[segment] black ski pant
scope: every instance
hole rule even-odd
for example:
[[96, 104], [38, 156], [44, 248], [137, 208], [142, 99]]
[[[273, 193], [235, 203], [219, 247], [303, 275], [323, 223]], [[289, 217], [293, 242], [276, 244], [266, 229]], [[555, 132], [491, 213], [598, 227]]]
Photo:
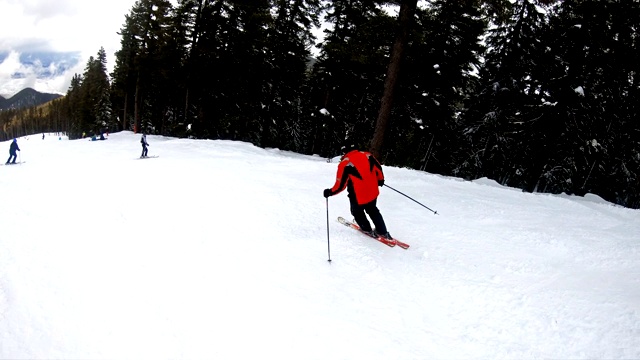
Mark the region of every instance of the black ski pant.
[[148, 152], [148, 149], [146, 145], [144, 143], [142, 146], [143, 150], [142, 151], [141, 157], [146, 157]]
[[8, 159], [6, 163], [7, 163], [7, 164], [11, 162], [15, 163], [16, 162], [17, 154], [15, 153], [10, 153], [9, 159]]
[[359, 205], [355, 199], [350, 198], [350, 210], [356, 222], [363, 231], [371, 231], [372, 229], [365, 213], [370, 217], [375, 227], [377, 233], [382, 235], [387, 233], [386, 225], [380, 212], [376, 205], [377, 199], [374, 199], [373, 201], [363, 205]]

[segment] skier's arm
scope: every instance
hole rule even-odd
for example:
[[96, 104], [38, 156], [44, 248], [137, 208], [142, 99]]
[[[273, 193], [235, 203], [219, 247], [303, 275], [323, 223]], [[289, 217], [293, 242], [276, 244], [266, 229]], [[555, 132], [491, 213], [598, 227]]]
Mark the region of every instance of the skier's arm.
[[384, 183], [384, 175], [381, 164], [378, 161], [372, 154], [368, 153], [367, 155], [371, 171], [375, 174], [378, 181], [379, 186], [382, 186]]
[[336, 181], [331, 189], [325, 189], [323, 195], [327, 197], [335, 195], [341, 192], [346, 188], [349, 175], [345, 170], [347, 163], [348, 165], [348, 160], [344, 160], [339, 163], [336, 177]]

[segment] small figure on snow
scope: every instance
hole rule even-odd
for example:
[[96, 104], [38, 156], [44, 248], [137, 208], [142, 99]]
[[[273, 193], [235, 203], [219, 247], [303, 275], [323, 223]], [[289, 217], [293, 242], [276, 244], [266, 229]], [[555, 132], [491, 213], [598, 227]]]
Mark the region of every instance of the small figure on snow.
[[6, 163], [7, 164], [11, 163], [14, 164], [16, 163], [17, 154], [16, 151], [20, 151], [20, 147], [19, 149], [17, 142], [17, 139], [14, 138], [10, 146], [10, 151], [9, 149], [10, 154], [9, 158]]
[[146, 134], [143, 133], [141, 138], [142, 150], [141, 158], [143, 158], [147, 157], [149, 143], [148, 145], [146, 138]]
[[[350, 202], [350, 211], [361, 230], [368, 233], [373, 236], [381, 236], [391, 240], [392, 238], [387, 229], [383, 218], [376, 204], [379, 193], [378, 187], [384, 185], [384, 175], [380, 164], [371, 153], [357, 150], [355, 146], [347, 141], [347, 145], [342, 147], [343, 155], [338, 166], [336, 181], [332, 188], [324, 190], [323, 194], [325, 198], [338, 194], [347, 188]], [[375, 230], [371, 228], [371, 225], [364, 213], [368, 214], [375, 226]]]

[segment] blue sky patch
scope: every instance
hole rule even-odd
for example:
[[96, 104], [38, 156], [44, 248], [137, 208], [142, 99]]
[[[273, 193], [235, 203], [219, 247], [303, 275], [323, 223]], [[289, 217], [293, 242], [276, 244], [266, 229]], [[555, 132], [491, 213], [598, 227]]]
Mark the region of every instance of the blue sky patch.
[[[39, 76], [45, 78], [60, 75], [64, 73], [69, 69], [73, 67], [78, 63], [80, 56], [80, 52], [31, 52], [33, 53], [25, 52], [20, 54], [20, 61], [23, 65], [32, 66], [36, 66], [40, 65], [44, 71]], [[56, 65], [54, 69], [49, 69], [50, 64], [54, 64]]]

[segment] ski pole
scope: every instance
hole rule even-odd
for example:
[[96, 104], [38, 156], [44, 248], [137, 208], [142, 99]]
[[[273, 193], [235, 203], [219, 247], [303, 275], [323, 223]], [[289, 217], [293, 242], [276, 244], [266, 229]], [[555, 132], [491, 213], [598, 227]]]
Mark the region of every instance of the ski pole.
[[330, 254], [330, 250], [329, 231], [329, 213], [328, 202], [328, 198], [326, 198], [326, 204], [327, 222], [327, 231], [328, 249], [328, 261], [331, 262]]
[[408, 198], [413, 201], [427, 209], [437, 215], [438, 214], [437, 211], [435, 211], [422, 204], [414, 199], [403, 193], [391, 187], [386, 184], [383, 185]]

